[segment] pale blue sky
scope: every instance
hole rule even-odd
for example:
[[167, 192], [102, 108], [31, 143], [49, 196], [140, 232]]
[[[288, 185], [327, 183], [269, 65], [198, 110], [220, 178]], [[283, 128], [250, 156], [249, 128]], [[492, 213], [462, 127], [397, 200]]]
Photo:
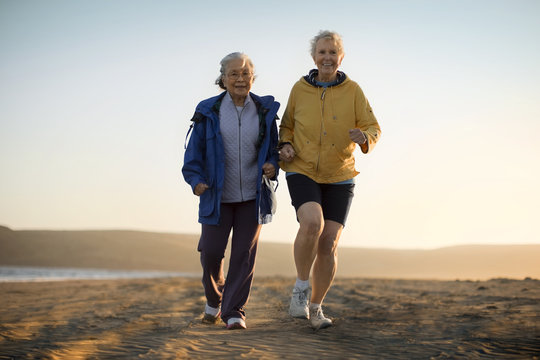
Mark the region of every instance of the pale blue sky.
[[[181, 177], [184, 138], [197, 102], [220, 92], [213, 83], [219, 72], [219, 60], [232, 51], [243, 51], [253, 59], [258, 76], [251, 91], [260, 95], [273, 94], [282, 105], [279, 114], [283, 112], [291, 86], [314, 65], [309, 54], [309, 40], [321, 29], [335, 30], [343, 36], [346, 54], [341, 68], [365, 91], [384, 132], [372, 154], [357, 156], [356, 197], [340, 244], [348, 246], [407, 248], [428, 248], [467, 243], [540, 243], [540, 190], [540, 41], [540, 1], [341, 1], [331, 5], [326, 1], [220, 2], [148, 1], [0, 1], [0, 224], [19, 229], [129, 229], [198, 234], [197, 201]], [[283, 175], [280, 179], [278, 213], [274, 222], [263, 227], [261, 240], [292, 242], [298, 229]]]

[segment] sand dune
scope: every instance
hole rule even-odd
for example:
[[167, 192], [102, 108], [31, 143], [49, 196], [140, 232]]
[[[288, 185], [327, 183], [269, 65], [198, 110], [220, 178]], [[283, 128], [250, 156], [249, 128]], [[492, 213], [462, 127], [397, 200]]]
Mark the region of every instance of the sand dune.
[[[129, 270], [155, 270], [200, 274], [200, 264], [196, 248], [199, 235], [158, 233], [134, 231], [15, 231], [0, 226], [0, 265], [27, 266], [72, 267]], [[339, 258], [338, 277], [369, 277], [423, 279], [462, 279], [483, 280], [500, 277], [521, 279], [527, 277], [540, 278], [540, 267], [537, 262], [540, 257], [540, 245], [510, 245], [506, 246], [470, 245], [428, 250], [399, 250], [339, 247]], [[261, 241], [256, 268], [257, 276], [293, 276], [294, 270], [291, 245]]]

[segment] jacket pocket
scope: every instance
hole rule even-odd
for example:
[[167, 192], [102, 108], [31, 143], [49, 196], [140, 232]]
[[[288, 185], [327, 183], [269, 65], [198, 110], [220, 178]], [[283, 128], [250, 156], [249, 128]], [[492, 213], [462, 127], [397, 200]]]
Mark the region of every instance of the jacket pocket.
[[215, 206], [215, 192], [213, 187], [209, 187], [201, 196], [200, 194], [199, 211], [199, 216], [202, 217], [206, 217], [210, 215], [214, 212]]
[[354, 171], [354, 158], [352, 154], [348, 148], [343, 149], [339, 149], [333, 145], [324, 149], [322, 152], [324, 154], [321, 158], [321, 168], [324, 169], [324, 176], [330, 176], [341, 175], [349, 171]]

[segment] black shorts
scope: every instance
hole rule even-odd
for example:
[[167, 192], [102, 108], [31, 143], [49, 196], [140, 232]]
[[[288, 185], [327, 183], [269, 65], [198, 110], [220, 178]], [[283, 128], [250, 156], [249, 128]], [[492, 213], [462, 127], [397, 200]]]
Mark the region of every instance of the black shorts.
[[293, 174], [286, 177], [287, 182], [292, 204], [297, 211], [304, 203], [313, 201], [321, 205], [324, 220], [331, 220], [339, 223], [345, 226], [347, 218], [354, 194], [354, 190], [355, 184], [321, 184], [314, 181], [310, 178], [302, 174]]

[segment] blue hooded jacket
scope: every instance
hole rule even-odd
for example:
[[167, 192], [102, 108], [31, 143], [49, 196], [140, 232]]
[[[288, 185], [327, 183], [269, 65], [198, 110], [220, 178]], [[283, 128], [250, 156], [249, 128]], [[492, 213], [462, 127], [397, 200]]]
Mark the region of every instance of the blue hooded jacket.
[[[192, 188], [193, 193], [197, 184], [204, 183], [210, 187], [200, 196], [199, 207], [199, 223], [213, 225], [219, 224], [221, 199], [224, 180], [224, 146], [220, 131], [219, 110], [225, 92], [217, 96], [201, 101], [196, 108], [190, 129], [192, 133], [184, 155], [184, 163], [182, 171], [185, 180]], [[278, 134], [276, 120], [280, 104], [271, 96], [260, 97], [250, 92], [250, 95], [256, 106], [259, 119], [258, 160], [257, 188], [256, 207], [257, 211], [254, 215], [257, 219], [258, 223], [262, 224], [270, 222], [272, 218], [271, 205], [272, 201], [269, 197], [269, 192], [261, 190], [262, 176], [262, 165], [267, 162], [272, 163], [277, 171], [274, 179], [277, 179], [279, 166], [278, 167], [279, 156], [277, 148], [278, 142]], [[265, 196], [264, 200], [260, 196]]]

